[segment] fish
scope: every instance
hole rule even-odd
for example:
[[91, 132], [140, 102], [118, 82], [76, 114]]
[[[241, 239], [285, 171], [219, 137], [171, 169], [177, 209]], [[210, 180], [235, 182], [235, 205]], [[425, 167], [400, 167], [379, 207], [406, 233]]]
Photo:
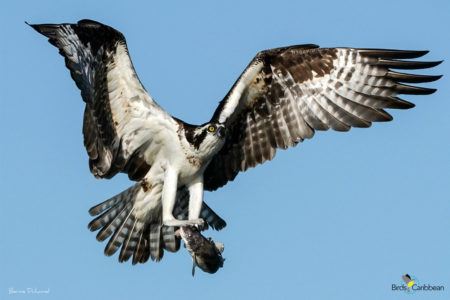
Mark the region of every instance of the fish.
[[183, 240], [186, 248], [189, 252], [193, 261], [192, 276], [195, 276], [195, 268], [198, 267], [203, 271], [212, 274], [216, 273], [220, 267], [222, 268], [225, 260], [222, 256], [224, 249], [224, 244], [220, 242], [214, 242], [211, 237], [207, 238], [201, 234], [200, 230], [195, 226], [183, 226], [179, 228], [179, 235]]

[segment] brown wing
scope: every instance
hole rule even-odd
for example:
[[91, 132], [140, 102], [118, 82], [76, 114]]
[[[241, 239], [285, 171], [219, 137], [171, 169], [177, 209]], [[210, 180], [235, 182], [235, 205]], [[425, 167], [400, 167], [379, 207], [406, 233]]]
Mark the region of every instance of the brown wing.
[[418, 69], [434, 67], [441, 62], [423, 62], [399, 60], [421, 57], [428, 51], [414, 51], [338, 48], [320, 48], [314, 45], [302, 45], [275, 49], [260, 52], [251, 62], [214, 113], [212, 121], [226, 124], [227, 130], [227, 137], [225, 145], [213, 159], [204, 173], [205, 189], [214, 190], [234, 179], [239, 173], [273, 158], [277, 148], [285, 149], [313, 136], [315, 131], [333, 129], [339, 131], [348, 131], [352, 127], [369, 127], [373, 122], [393, 120], [384, 108], [407, 109], [414, 105], [395, 96], [399, 94], [431, 94], [436, 90], [400, 84], [428, 82], [436, 80], [441, 76], [414, 75], [394, 72], [389, 69]]
[[124, 36], [118, 31], [110, 27], [91, 20], [82, 20], [75, 24], [50, 24], [30, 25], [38, 32], [49, 38], [49, 42], [58, 48], [60, 53], [65, 59], [66, 66], [77, 86], [81, 91], [81, 96], [86, 104], [83, 127], [84, 142], [89, 158], [90, 171], [97, 177], [110, 178], [119, 172], [127, 172], [131, 180], [138, 180], [147, 172], [150, 167], [143, 157], [143, 151], [150, 144], [153, 137], [163, 128], [172, 128], [176, 131], [176, 122], [163, 110], [156, 104], [141, 84], [136, 74], [129, 55]]

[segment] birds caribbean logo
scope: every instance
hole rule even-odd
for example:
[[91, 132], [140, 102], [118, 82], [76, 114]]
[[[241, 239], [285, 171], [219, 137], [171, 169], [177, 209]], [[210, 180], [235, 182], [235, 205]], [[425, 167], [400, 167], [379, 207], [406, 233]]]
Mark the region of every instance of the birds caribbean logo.
[[406, 275], [402, 275], [402, 278], [405, 283], [407, 286], [407, 292], [411, 292], [411, 289], [414, 284], [415, 284], [415, 280], [417, 279], [413, 278], [410, 278], [412, 277], [408, 274], [404, 274]]

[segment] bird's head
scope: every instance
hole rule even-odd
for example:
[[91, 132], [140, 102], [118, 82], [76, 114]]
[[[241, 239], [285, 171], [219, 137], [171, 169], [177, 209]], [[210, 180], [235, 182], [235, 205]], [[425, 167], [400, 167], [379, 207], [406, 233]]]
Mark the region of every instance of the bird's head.
[[225, 141], [226, 135], [226, 129], [224, 125], [219, 123], [210, 122], [191, 129], [186, 130], [186, 137], [187, 141], [191, 144], [194, 149], [199, 152], [203, 156], [209, 156], [213, 155], [219, 151], [222, 147]]

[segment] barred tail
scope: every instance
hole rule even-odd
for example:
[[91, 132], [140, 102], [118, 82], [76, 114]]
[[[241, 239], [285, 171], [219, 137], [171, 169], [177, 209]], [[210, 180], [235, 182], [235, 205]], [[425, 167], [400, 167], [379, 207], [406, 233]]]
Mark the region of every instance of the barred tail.
[[[136, 184], [119, 194], [89, 209], [90, 216], [98, 216], [90, 222], [88, 228], [92, 231], [100, 230], [97, 235], [97, 241], [104, 241], [112, 235], [105, 249], [105, 255], [112, 256], [120, 247], [119, 262], [128, 261], [133, 255], [132, 264], [145, 263], [150, 258], [155, 261], [161, 260], [164, 254], [164, 249], [170, 252], [177, 252], [180, 247], [180, 238], [174, 234], [177, 228], [162, 226], [161, 197], [162, 185], [154, 185], [150, 191], [143, 191], [141, 183]], [[179, 219], [186, 219], [188, 214], [189, 193], [186, 188], [180, 188], [177, 193], [177, 200], [174, 211], [174, 216]], [[227, 224], [215, 212], [204, 203], [201, 212], [201, 216], [209, 226], [216, 230], [222, 229]]]

